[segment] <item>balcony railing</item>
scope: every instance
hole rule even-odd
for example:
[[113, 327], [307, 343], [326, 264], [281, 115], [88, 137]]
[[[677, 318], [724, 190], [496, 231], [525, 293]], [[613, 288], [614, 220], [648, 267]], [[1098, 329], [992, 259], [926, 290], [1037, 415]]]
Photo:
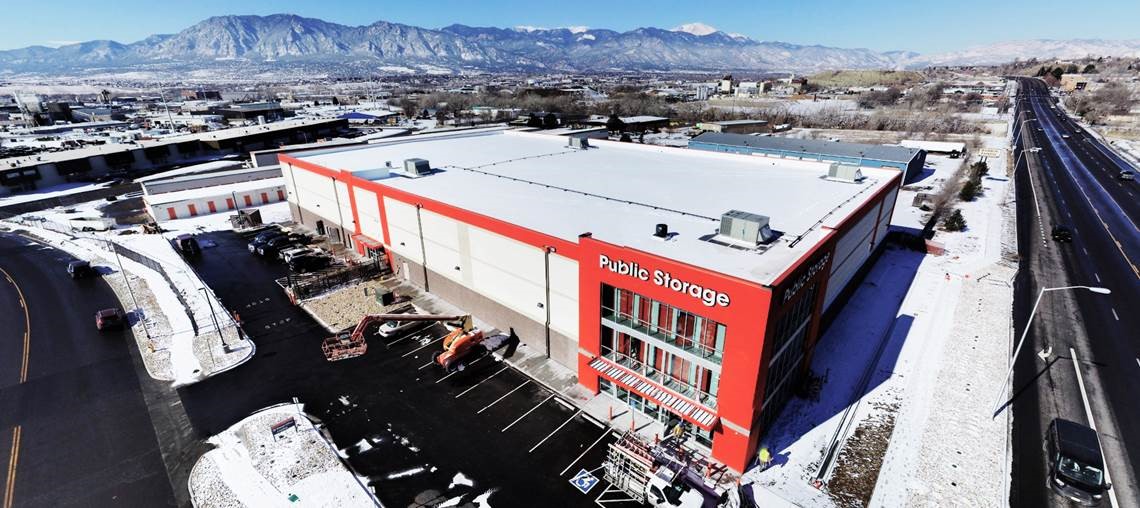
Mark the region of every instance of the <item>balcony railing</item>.
[[635, 317], [610, 308], [602, 307], [602, 318], [635, 330], [650, 337], [702, 358], [710, 360], [718, 364], [722, 362], [722, 351], [702, 344], [696, 339], [684, 337], [662, 329], [651, 323], [646, 322]]
[[629, 356], [603, 347], [602, 356], [618, 365], [634, 372], [662, 386], [675, 393], [696, 401], [710, 409], [715, 409], [717, 405], [717, 396], [703, 391], [697, 387], [667, 374], [647, 364]]

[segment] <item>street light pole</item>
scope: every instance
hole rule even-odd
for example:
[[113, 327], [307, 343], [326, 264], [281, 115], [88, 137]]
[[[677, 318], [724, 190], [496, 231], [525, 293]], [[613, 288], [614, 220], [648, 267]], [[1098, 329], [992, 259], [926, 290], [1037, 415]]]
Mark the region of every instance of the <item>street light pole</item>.
[[229, 346], [226, 342], [221, 330], [212, 306], [212, 302], [206, 287], [202, 287], [198, 290], [203, 292], [210, 311], [211, 317], [223, 346], [223, 348], [227, 353], [231, 352]]
[[1032, 148], [1024, 149], [1019, 153], [1018, 157], [1015, 161], [1014, 170], [1015, 171], [1019, 164], [1021, 159], [1025, 154], [1026, 152], [1035, 153], [1040, 152], [1042, 149], [1039, 147], [1034, 147]]
[[[1041, 300], [1046, 292], [1075, 289], [1085, 289], [1095, 293], [1108, 295], [1111, 294], [1111, 290], [1101, 287], [1078, 286], [1072, 286], [1045, 288], [1041, 289], [1033, 307], [1011, 359], [1005, 380], [997, 396], [993, 409], [994, 416], [996, 417], [998, 410], [998, 406], [1009, 385], [1014, 365], [1032, 324], [1036, 311]], [[1047, 354], [1041, 358], [1045, 359], [1051, 352], [1051, 347]]]

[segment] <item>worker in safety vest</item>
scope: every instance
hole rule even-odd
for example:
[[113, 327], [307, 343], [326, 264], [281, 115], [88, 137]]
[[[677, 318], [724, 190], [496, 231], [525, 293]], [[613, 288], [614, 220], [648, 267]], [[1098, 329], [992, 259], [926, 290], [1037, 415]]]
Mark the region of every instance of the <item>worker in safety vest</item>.
[[762, 446], [758, 452], [758, 456], [761, 466], [761, 470], [765, 470], [769, 467], [772, 458], [770, 453], [766, 446]]

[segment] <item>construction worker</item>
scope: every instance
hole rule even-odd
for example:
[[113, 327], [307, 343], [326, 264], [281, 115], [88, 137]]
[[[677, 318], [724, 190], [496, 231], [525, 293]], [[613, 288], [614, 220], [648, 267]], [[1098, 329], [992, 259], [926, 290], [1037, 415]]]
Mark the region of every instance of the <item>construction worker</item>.
[[772, 458], [770, 453], [766, 446], [762, 446], [758, 452], [758, 456], [760, 463], [761, 467], [761, 471], [765, 470], [769, 467]]

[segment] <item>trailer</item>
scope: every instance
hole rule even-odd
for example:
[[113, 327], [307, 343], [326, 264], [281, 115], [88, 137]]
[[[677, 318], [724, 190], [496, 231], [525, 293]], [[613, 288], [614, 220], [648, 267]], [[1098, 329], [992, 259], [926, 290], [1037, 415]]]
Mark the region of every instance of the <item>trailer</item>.
[[741, 506], [740, 493], [727, 469], [685, 445], [683, 432], [660, 440], [652, 440], [631, 430], [625, 432], [609, 446], [603, 466], [605, 480], [610, 483], [611, 488], [627, 496], [623, 501], [635, 501], [654, 508], [737, 508]]

